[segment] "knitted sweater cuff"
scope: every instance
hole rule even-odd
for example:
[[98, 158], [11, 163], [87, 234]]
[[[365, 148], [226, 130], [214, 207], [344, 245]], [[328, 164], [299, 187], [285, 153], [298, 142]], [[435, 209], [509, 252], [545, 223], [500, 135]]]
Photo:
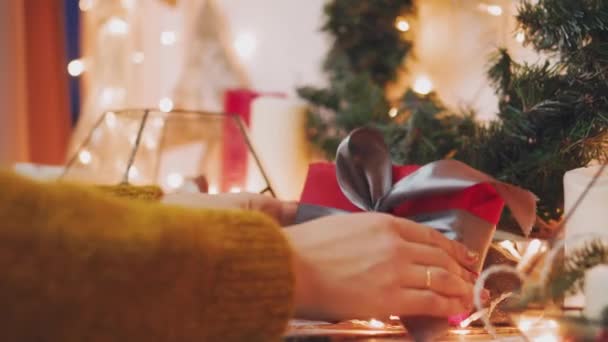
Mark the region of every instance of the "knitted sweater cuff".
[[144, 201], [126, 201], [89, 188], [64, 184], [42, 184], [33, 182], [0, 170], [0, 270], [0, 303], [6, 318], [0, 322], [5, 340], [67, 341], [95, 340], [152, 341], [270, 341], [279, 339], [292, 312], [294, 283], [290, 249], [285, 237], [275, 222], [262, 214], [242, 211], [196, 210], [167, 206]]
[[[213, 288], [210, 294], [214, 299], [210, 301], [215, 320], [227, 323], [213, 326], [213, 336], [223, 336], [225, 340], [269, 341], [279, 336], [285, 331], [288, 318], [292, 316], [294, 291], [294, 276], [292, 268], [292, 256], [286, 239], [274, 222], [260, 214], [251, 215], [252, 220], [242, 220], [239, 229], [224, 229], [223, 246], [225, 252], [219, 254], [225, 256], [215, 264], [215, 284], [222, 284]], [[241, 332], [250, 331], [251, 335], [244, 339]], [[267, 224], [260, 225], [260, 219]]]

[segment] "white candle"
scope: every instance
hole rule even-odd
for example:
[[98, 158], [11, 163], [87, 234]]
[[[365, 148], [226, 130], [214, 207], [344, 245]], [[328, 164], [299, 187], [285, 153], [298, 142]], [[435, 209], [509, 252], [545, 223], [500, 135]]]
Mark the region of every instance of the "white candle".
[[[604, 172], [589, 192], [566, 224], [565, 231], [565, 237], [567, 241], [565, 248], [567, 255], [575, 249], [581, 244], [573, 244], [571, 239], [578, 235], [588, 235], [596, 233], [600, 234], [605, 233], [608, 226], [608, 172]], [[591, 166], [593, 167], [579, 168], [566, 172], [564, 179], [564, 197], [565, 201], [564, 206], [566, 215], [570, 212], [574, 205], [599, 169], [601, 166]], [[581, 293], [577, 295], [566, 298], [565, 302], [566, 306], [581, 307], [584, 305], [584, 297]]]
[[604, 264], [593, 267], [585, 272], [585, 304], [584, 313], [587, 318], [593, 320], [601, 320], [604, 310], [608, 309], [608, 294], [607, 290], [608, 278], [608, 265]]
[[[309, 145], [306, 135], [306, 106], [296, 100], [273, 97], [262, 97], [253, 101], [251, 111], [250, 137], [252, 143], [276, 193], [278, 198], [285, 200], [298, 200], [301, 193], [310, 161], [310, 152]], [[255, 163], [250, 158], [248, 177], [248, 188], [253, 188], [256, 184], [260, 185], [264, 182], [260, 174], [254, 169]]]

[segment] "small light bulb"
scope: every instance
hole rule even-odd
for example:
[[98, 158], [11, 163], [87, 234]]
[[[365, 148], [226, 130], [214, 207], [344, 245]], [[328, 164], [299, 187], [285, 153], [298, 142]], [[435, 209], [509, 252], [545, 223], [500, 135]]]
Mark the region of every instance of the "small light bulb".
[[156, 148], [158, 144], [157, 139], [154, 138], [156, 137], [148, 136], [147, 136], [144, 143], [146, 147], [147, 148], [151, 150], [155, 149]]
[[79, 3], [79, 9], [84, 12], [91, 10], [94, 6], [94, 0], [80, 0]]
[[526, 37], [525, 36], [524, 32], [520, 31], [516, 34], [515, 39], [518, 43], [524, 43]]
[[372, 318], [369, 322], [369, 325], [370, 327], [380, 329], [385, 327], [385, 324], [382, 322], [378, 320]]
[[497, 5], [488, 5], [487, 7], [487, 11], [490, 15], [495, 16], [500, 16], [503, 14], [503, 10], [501, 6]]
[[558, 323], [554, 320], [552, 319], [545, 321], [545, 326], [546, 324], [547, 328], [554, 329], [558, 329], [560, 327]]
[[210, 185], [208, 189], [208, 193], [211, 194], [217, 194], [219, 193], [218, 188], [216, 185]]
[[417, 93], [422, 95], [426, 95], [432, 92], [433, 88], [433, 85], [431, 80], [426, 76], [420, 76], [414, 81], [413, 90]]
[[139, 64], [143, 63], [144, 59], [144, 53], [140, 51], [139, 51], [132, 53], [131, 59], [134, 64]]
[[400, 319], [398, 316], [394, 315], [390, 315], [389, 318], [390, 320], [399, 321]]
[[160, 37], [161, 44], [167, 46], [172, 45], [176, 42], [177, 38], [175, 32], [171, 31], [162, 31]]
[[159, 109], [163, 112], [170, 112], [173, 108], [174, 104], [173, 102], [170, 98], [166, 97], [159, 100]]
[[512, 241], [506, 240], [501, 242], [500, 241], [499, 245], [506, 250], [513, 256], [519, 260], [521, 260], [522, 257], [518, 250], [517, 250], [515, 245]]
[[388, 113], [389, 117], [393, 118], [397, 116], [398, 114], [398, 109], [395, 107], [394, 107], [390, 109]]
[[406, 32], [409, 31], [410, 27], [410, 25], [408, 21], [405, 18], [401, 17], [397, 17], [395, 24], [395, 26], [398, 30], [402, 32]]
[[86, 165], [90, 164], [92, 160], [92, 156], [91, 154], [88, 150], [84, 149], [80, 151], [78, 156], [79, 160], [82, 164]]
[[134, 9], [136, 1], [137, 0], [121, 0], [121, 3], [122, 7], [128, 10], [130, 10]]
[[451, 331], [453, 332], [452, 333], [456, 334], [457, 335], [466, 335], [470, 333], [471, 332], [467, 329], [455, 329]]
[[184, 178], [181, 174], [177, 173], [172, 173], [167, 176], [167, 184], [170, 188], [175, 189], [179, 188], [180, 187], [184, 184]]
[[526, 318], [522, 319], [517, 323], [518, 328], [523, 332], [526, 332], [530, 330], [534, 324], [534, 321], [529, 319], [524, 319]]
[[116, 116], [114, 112], [108, 112], [105, 114], [105, 118], [104, 120], [106, 125], [110, 128], [114, 128], [116, 125], [117, 121]]
[[136, 180], [139, 176], [139, 171], [136, 166], [132, 166], [129, 168], [128, 175], [129, 179], [134, 180]]
[[152, 126], [159, 129], [163, 127], [165, 122], [165, 119], [161, 117], [156, 117], [152, 119]]
[[99, 97], [99, 104], [102, 108], [106, 108], [118, 105], [124, 98], [126, 91], [124, 88], [116, 87], [106, 87], [101, 90]]
[[234, 186], [236, 187], [231, 187], [230, 192], [233, 193], [239, 193], [241, 192], [241, 188], [239, 187]]
[[257, 45], [257, 41], [254, 35], [246, 32], [247, 33], [242, 33], [237, 36], [234, 42], [234, 47], [237, 53], [241, 58], [248, 59], [252, 57]]
[[82, 60], [78, 59], [76, 59], [69, 62], [67, 68], [69, 75], [76, 77], [80, 76], [85, 70], [85, 64]]
[[129, 29], [129, 25], [126, 21], [121, 18], [119, 18], [114, 16], [109, 19], [108, 20], [105, 26], [107, 31], [111, 34], [116, 35], [123, 35], [128, 33]]

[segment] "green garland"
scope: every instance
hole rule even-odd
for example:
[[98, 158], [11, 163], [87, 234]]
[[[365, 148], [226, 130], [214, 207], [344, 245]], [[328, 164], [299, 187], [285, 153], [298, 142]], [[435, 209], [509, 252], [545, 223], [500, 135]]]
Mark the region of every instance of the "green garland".
[[[395, 162], [424, 164], [441, 158], [455, 158], [499, 179], [531, 190], [540, 197], [538, 215], [545, 220], [560, 219], [563, 213], [563, 175], [568, 170], [586, 165], [593, 160], [608, 161], [608, 0], [539, 0], [536, 5], [527, 0], [521, 2], [517, 18], [528, 43], [539, 52], [551, 57], [551, 62], [534, 65], [515, 63], [506, 50], [498, 50], [488, 74], [500, 98], [498, 120], [484, 124], [477, 123], [473, 113], [455, 114], [446, 111], [434, 94], [423, 96], [407, 91], [399, 101], [389, 103], [385, 94], [386, 85], [396, 78], [413, 45], [393, 26], [398, 16], [411, 17], [416, 13], [412, 0], [332, 0], [325, 7], [326, 20], [323, 31], [332, 35], [334, 41], [323, 68], [329, 77], [329, 86], [324, 89], [306, 87], [298, 89], [299, 95], [311, 103], [309, 115], [309, 137], [330, 159], [334, 156], [338, 144], [351, 129], [372, 124], [383, 131]], [[392, 107], [398, 109], [398, 115], [392, 118], [387, 114]]]
[[[570, 252], [568, 256], [564, 255], [563, 251], [553, 260], [548, 277], [543, 284], [541, 282], [525, 284], [522, 290], [521, 295], [517, 301], [511, 303], [507, 309], [516, 310], [524, 310], [530, 307], [544, 307], [549, 303], [557, 303], [563, 300], [566, 296], [575, 294], [584, 290], [584, 283], [586, 271], [600, 264], [608, 264], [608, 242], [601, 239], [596, 239], [586, 243]], [[608, 306], [603, 316], [605, 322], [608, 322]]]
[[598, 239], [587, 243], [574, 251], [570, 255], [555, 262], [547, 284], [545, 293], [551, 300], [560, 299], [567, 295], [571, 295], [584, 290], [584, 282], [585, 272], [595, 266], [608, 263], [608, 245], [603, 241]]

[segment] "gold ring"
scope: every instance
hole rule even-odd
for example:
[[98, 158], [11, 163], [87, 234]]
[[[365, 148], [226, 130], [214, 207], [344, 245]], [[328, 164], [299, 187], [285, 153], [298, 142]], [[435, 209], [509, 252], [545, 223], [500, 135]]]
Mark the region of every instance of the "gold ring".
[[427, 289], [431, 289], [431, 287], [432, 275], [431, 270], [428, 266], [426, 269], [426, 287]]

